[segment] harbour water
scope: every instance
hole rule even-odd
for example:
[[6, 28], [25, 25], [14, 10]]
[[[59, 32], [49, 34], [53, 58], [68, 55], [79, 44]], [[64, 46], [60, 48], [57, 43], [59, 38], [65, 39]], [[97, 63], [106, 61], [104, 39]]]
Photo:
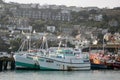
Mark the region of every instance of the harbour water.
[[4, 71], [0, 72], [0, 80], [119, 80], [120, 78], [120, 70], [98, 70], [82, 71], [41, 71], [25, 70], [17, 70], [11, 71], [7, 70], [9, 71]]

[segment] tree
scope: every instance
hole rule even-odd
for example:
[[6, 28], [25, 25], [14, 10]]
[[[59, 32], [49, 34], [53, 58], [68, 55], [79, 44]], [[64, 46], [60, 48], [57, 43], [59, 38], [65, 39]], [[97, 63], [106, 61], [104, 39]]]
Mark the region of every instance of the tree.
[[21, 44], [22, 43], [21, 38], [17, 38], [15, 39], [10, 41], [11, 52], [12, 50], [13, 52], [18, 50]]
[[0, 37], [0, 51], [5, 51], [6, 52], [7, 50], [7, 53], [9, 49], [9, 45], [4, 42], [6, 41], [3, 41]]
[[109, 20], [108, 16], [105, 14], [103, 16], [103, 20], [106, 22], [110, 21]]

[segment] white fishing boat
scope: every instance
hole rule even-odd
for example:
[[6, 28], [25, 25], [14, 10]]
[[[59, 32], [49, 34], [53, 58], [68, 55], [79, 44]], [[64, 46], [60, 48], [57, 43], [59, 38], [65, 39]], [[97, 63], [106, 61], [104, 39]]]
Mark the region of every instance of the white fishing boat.
[[[15, 53], [14, 57], [15, 61], [15, 65], [17, 69], [39, 69], [39, 67], [38, 58], [36, 57], [45, 55], [46, 51], [46, 49], [43, 49], [49, 47], [47, 46], [47, 42], [45, 41], [46, 39], [44, 36], [46, 36], [46, 33], [43, 37], [42, 39], [43, 39], [42, 43], [40, 47], [40, 49], [31, 49], [31, 33], [26, 35], [26, 40], [24, 40], [18, 51]], [[26, 45], [27, 49], [24, 50], [24, 48], [27, 43], [27, 47]]]
[[52, 52], [48, 50], [46, 53], [47, 54], [43, 56], [39, 56], [38, 59], [38, 61], [40, 69], [41, 70], [64, 70], [62, 71], [67, 70], [90, 70], [91, 65], [90, 64], [89, 56], [88, 54], [84, 54], [80, 51], [79, 50], [77, 51], [72, 48], [67, 47], [61, 48], [60, 46], [62, 42], [60, 40], [59, 47], [55, 49], [54, 48], [54, 52], [53, 50]]
[[[14, 56], [13, 56], [15, 60], [15, 65], [16, 69], [39, 69], [39, 67], [36, 56], [38, 52], [37, 50], [32, 50], [31, 47], [31, 41], [30, 43], [31, 39], [31, 34], [24, 35], [26, 36], [26, 39], [25, 39], [17, 52], [15, 52]], [[25, 50], [24, 47], [27, 47]], [[28, 44], [27, 45], [27, 46], [24, 45]]]
[[[24, 51], [25, 50], [21, 51], [15, 52], [14, 56], [13, 56], [15, 60], [15, 65], [16, 69], [39, 69], [39, 64], [38, 66], [37, 58], [36, 57], [38, 56], [36, 56], [38, 52], [38, 51], [34, 50], [30, 50]], [[41, 52], [39, 52], [39, 53], [40, 53]]]
[[68, 49], [58, 49], [60, 50], [56, 50], [54, 54], [52, 52], [52, 54], [50, 53], [45, 56], [42, 56], [38, 57], [39, 67], [40, 65], [40, 70], [90, 70], [90, 61], [88, 55], [80, 53], [81, 54], [77, 53], [74, 53], [74, 50]]
[[26, 51], [22, 51], [24, 52], [20, 52], [17, 54], [15, 53], [14, 57], [15, 61], [15, 65], [16, 69], [39, 69], [39, 66], [37, 60], [36, 55], [32, 55], [35, 53], [29, 53]]

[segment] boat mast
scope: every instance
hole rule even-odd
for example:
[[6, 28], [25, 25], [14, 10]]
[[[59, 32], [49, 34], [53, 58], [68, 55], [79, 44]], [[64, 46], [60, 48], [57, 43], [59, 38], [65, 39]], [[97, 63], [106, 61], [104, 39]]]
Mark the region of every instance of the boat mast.
[[41, 43], [40, 49], [44, 49], [44, 47], [47, 51], [48, 47], [47, 38], [47, 34], [45, 34], [42, 38], [42, 45]]
[[29, 26], [29, 33], [27, 37], [28, 41], [28, 49], [30, 53], [31, 47], [31, 38], [32, 26]]
[[57, 38], [60, 40], [58, 47], [59, 50], [60, 48], [60, 47], [62, 43], [62, 39], [60, 38], [62, 38], [60, 34]]

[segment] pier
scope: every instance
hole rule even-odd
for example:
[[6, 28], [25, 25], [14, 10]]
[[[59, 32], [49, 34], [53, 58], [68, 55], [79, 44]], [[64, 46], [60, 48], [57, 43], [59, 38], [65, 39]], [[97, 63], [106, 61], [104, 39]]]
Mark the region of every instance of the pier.
[[0, 57], [0, 71], [9, 70], [14, 70], [15, 68], [15, 62], [13, 57], [12, 56], [8, 57], [6, 56], [2, 56], [4, 57]]

